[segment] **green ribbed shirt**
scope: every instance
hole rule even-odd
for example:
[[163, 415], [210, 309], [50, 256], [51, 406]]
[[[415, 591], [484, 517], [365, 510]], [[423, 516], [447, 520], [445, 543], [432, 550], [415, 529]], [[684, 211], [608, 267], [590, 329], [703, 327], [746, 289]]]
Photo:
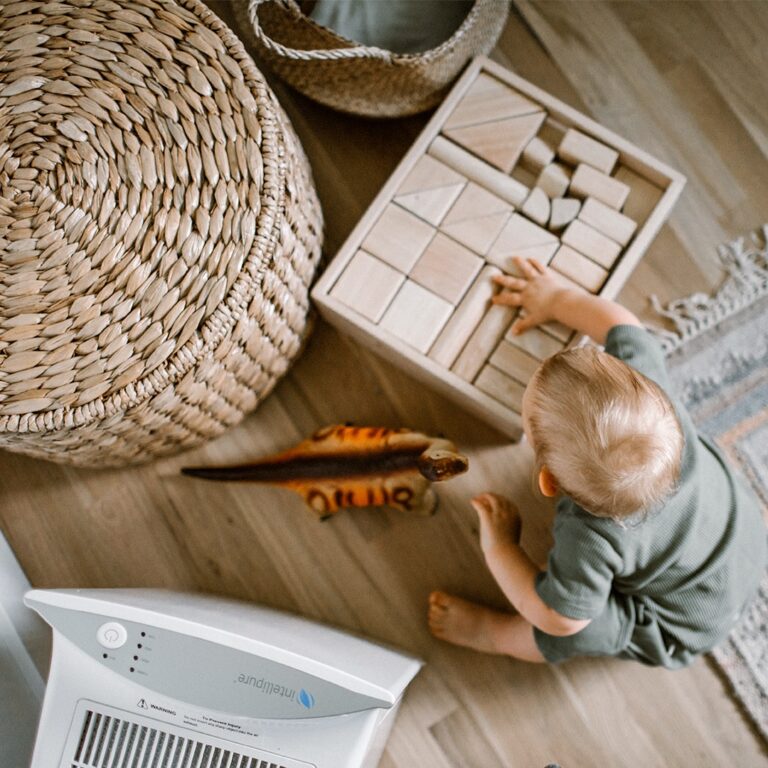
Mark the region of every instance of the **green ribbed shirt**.
[[[585, 630], [570, 637], [554, 638], [536, 630], [536, 639], [543, 654], [551, 661], [559, 661], [574, 655], [615, 655], [673, 668], [687, 665], [699, 653], [711, 649], [725, 637], [756, 590], [766, 565], [766, 534], [757, 499], [743, 481], [732, 472], [718, 448], [697, 432], [689, 414], [672, 398], [685, 437], [679, 485], [663, 507], [635, 524], [620, 525], [609, 519], [594, 517], [566, 497], [559, 501], [553, 528], [554, 542], [546, 571], [537, 578], [536, 590], [546, 604], [567, 617], [593, 620]], [[669, 394], [669, 384], [663, 353], [655, 339], [642, 328], [624, 325], [611, 328], [604, 349], [656, 382]]]

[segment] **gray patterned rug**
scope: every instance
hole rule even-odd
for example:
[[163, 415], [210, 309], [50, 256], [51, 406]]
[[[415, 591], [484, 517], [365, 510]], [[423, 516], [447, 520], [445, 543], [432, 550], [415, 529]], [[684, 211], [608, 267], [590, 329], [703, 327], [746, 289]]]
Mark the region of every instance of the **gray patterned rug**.
[[[760, 232], [719, 248], [719, 253], [728, 276], [714, 297], [698, 294], [656, 309], [675, 324], [676, 332], [658, 331], [667, 354], [673, 383], [701, 431], [715, 440], [735, 467], [741, 470], [758, 495], [768, 522], [768, 228], [767, 224]], [[733, 692], [766, 740], [768, 736], [768, 572], [764, 578], [756, 600], [741, 623], [711, 656], [732, 686]]]

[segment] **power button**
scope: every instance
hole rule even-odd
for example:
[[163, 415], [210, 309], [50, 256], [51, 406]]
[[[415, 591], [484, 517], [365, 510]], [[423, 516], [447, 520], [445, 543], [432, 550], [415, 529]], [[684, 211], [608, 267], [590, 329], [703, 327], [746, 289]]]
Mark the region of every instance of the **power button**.
[[121, 647], [127, 642], [127, 632], [125, 628], [122, 624], [115, 622], [107, 622], [99, 627], [96, 634], [97, 640], [103, 647], [110, 649], [116, 649]]

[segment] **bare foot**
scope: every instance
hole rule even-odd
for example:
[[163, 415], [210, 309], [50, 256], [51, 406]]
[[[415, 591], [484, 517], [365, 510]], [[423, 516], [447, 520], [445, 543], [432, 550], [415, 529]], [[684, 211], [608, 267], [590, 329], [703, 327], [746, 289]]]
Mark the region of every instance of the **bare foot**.
[[428, 621], [431, 633], [439, 639], [487, 653], [504, 653], [497, 646], [494, 639], [500, 626], [510, 621], [512, 614], [496, 611], [475, 603], [438, 591], [430, 593]]

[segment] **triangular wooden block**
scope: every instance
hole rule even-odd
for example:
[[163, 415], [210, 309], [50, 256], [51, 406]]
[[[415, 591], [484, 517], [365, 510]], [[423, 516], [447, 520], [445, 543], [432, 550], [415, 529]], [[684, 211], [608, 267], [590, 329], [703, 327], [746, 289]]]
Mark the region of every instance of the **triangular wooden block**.
[[440, 223], [443, 217], [452, 205], [462, 190], [464, 185], [461, 183], [450, 186], [420, 191], [395, 197], [395, 202], [428, 222], [436, 226]]
[[472, 219], [467, 219], [450, 224], [442, 224], [441, 230], [459, 242], [481, 255], [485, 255], [504, 225], [509, 215], [506, 211], [488, 216], [479, 217]]
[[450, 129], [541, 111], [541, 107], [524, 96], [490, 75], [481, 73], [445, 122], [444, 127]]
[[512, 169], [530, 140], [537, 132], [545, 117], [544, 111], [532, 114], [444, 131], [445, 135], [508, 174]]
[[510, 205], [475, 183], [469, 182], [444, 219], [443, 224], [453, 224], [461, 221], [503, 212], [507, 213], [512, 210]]
[[487, 260], [502, 269], [509, 272], [513, 267], [512, 257], [534, 258], [546, 264], [551, 260], [560, 244], [558, 238], [546, 230], [529, 221], [518, 214], [513, 214], [488, 252]]
[[402, 195], [423, 190], [447, 186], [464, 182], [464, 177], [446, 165], [428, 155], [423, 155], [412, 168], [399, 188], [397, 194]]

